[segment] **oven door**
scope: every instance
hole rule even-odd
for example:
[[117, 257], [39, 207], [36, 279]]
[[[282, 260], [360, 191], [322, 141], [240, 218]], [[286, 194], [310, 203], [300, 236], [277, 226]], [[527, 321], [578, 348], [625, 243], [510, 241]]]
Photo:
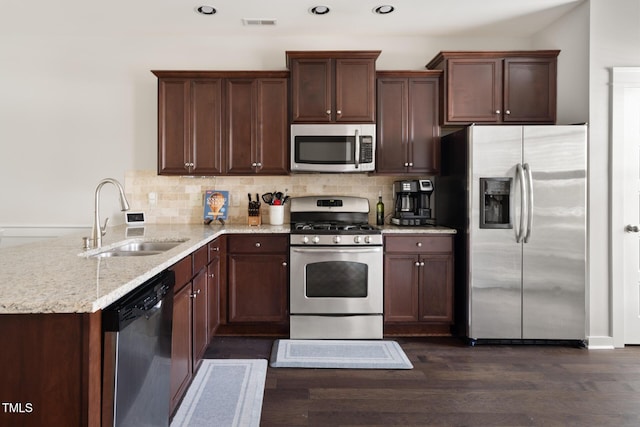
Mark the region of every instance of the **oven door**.
[[382, 268], [383, 262], [382, 247], [318, 247], [310, 248], [293, 246], [290, 250], [290, 314], [379, 314], [383, 312], [383, 275]]

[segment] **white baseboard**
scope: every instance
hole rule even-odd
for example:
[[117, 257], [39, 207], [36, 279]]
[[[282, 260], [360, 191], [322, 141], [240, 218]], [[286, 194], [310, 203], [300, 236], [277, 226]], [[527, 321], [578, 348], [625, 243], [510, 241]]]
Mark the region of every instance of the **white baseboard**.
[[587, 347], [589, 350], [610, 349], [614, 349], [614, 344], [613, 337], [607, 336], [589, 336], [587, 339], [588, 343]]

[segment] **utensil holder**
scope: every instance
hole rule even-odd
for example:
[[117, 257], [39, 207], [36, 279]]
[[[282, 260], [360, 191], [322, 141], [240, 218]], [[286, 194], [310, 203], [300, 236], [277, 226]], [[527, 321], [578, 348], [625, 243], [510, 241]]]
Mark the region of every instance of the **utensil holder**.
[[282, 225], [284, 222], [284, 205], [268, 205], [269, 217], [269, 224], [274, 225]]

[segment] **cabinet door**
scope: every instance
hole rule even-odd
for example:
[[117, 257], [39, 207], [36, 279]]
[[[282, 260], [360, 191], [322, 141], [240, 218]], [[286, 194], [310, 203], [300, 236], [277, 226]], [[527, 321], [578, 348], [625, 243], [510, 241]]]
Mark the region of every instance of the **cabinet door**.
[[255, 119], [256, 113], [254, 103], [254, 97], [256, 83], [254, 79], [226, 79], [226, 114], [228, 151], [227, 158], [227, 173], [232, 174], [252, 174], [256, 171], [253, 165], [257, 156], [255, 149]]
[[191, 161], [194, 165], [190, 172], [199, 175], [218, 175], [223, 172], [222, 133], [222, 79], [196, 79], [191, 82], [191, 103], [190, 107], [191, 115]]
[[546, 123], [553, 124], [556, 120], [556, 58], [506, 58], [504, 64], [504, 122]]
[[394, 254], [386, 254], [384, 262], [384, 294], [385, 298], [384, 307], [384, 316], [385, 322], [414, 322], [418, 320], [418, 266], [416, 266], [418, 259], [418, 255]]
[[502, 95], [502, 59], [490, 59], [475, 58], [473, 59], [448, 59], [448, 65], [446, 89], [446, 122], [460, 123], [483, 122], [492, 123], [501, 121]]
[[214, 257], [207, 267], [207, 282], [208, 318], [208, 322], [209, 340], [211, 340], [220, 323], [220, 257]]
[[287, 294], [287, 256], [278, 254], [230, 254], [228, 258], [228, 309], [229, 323], [240, 322], [283, 322], [287, 320], [286, 298]]
[[409, 164], [408, 173], [435, 174], [439, 173], [440, 152], [438, 108], [438, 78], [424, 78], [422, 79], [410, 79], [408, 83], [408, 115], [408, 142]]
[[340, 58], [335, 60], [335, 108], [334, 119], [338, 122], [375, 123], [375, 107], [376, 103], [375, 86], [375, 59], [358, 59]]
[[288, 122], [288, 102], [287, 79], [260, 79], [257, 81], [256, 120], [256, 159], [261, 165], [255, 169], [260, 173], [272, 175], [288, 173], [289, 158]]
[[193, 360], [193, 367], [195, 372], [197, 364], [201, 359], [208, 344], [209, 339], [207, 311], [208, 307], [208, 296], [206, 278], [206, 269], [202, 268], [193, 279], [192, 290], [192, 330]]
[[189, 123], [190, 111], [190, 81], [186, 79], [160, 79], [158, 85], [158, 174], [178, 174], [183, 175], [189, 172], [188, 165], [190, 158], [190, 127]]
[[292, 122], [297, 122], [301, 123], [328, 122], [332, 122], [332, 95], [333, 91], [332, 84], [332, 63], [331, 59], [325, 58], [299, 58], [291, 61], [292, 115]]
[[419, 316], [419, 320], [429, 322], [453, 322], [453, 260], [451, 255], [447, 254], [439, 255], [431, 254], [429, 255], [421, 255], [420, 260], [420, 272], [419, 299], [420, 303]]
[[401, 174], [407, 171], [408, 156], [407, 152], [408, 128], [408, 80], [404, 78], [379, 78], [377, 82], [377, 110], [376, 171], [380, 173]]
[[172, 342], [171, 361], [171, 411], [175, 409], [187, 387], [190, 381], [192, 372], [192, 347], [191, 289], [191, 285], [185, 286], [174, 295], [173, 308]]

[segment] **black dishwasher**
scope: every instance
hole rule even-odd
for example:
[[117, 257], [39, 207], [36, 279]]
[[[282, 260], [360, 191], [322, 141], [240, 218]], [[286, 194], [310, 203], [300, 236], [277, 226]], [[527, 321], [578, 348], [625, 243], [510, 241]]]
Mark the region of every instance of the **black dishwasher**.
[[135, 290], [103, 310], [103, 337], [104, 341], [102, 410], [102, 425], [122, 427], [127, 426], [169, 426], [169, 420], [171, 348], [173, 287], [175, 282], [175, 275], [173, 271], [165, 271], [146, 282]]

